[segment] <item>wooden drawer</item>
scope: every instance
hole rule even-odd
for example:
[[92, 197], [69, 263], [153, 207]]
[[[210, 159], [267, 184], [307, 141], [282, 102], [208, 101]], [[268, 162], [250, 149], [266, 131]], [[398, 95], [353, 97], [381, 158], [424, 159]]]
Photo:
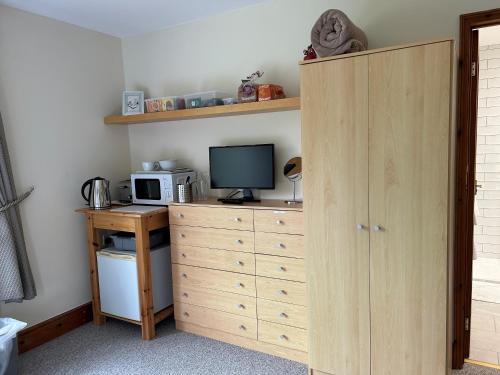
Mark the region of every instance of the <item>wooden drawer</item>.
[[183, 286], [184, 285], [175, 285], [174, 290], [174, 297], [175, 303], [181, 302], [226, 312], [234, 314], [256, 318], [256, 298], [237, 294], [213, 290], [201, 288], [196, 289]]
[[255, 252], [265, 254], [281, 256], [299, 258], [304, 258], [305, 251], [304, 248], [304, 237], [300, 235], [281, 234], [273, 233], [255, 232]]
[[254, 215], [254, 226], [256, 232], [269, 232], [278, 233], [299, 234], [303, 234], [303, 213], [299, 211], [271, 210], [255, 210]]
[[229, 292], [256, 297], [255, 276], [248, 275], [223, 271], [214, 270], [183, 265], [172, 264], [172, 275], [174, 286], [184, 286], [192, 288], [206, 288]]
[[306, 306], [306, 283], [281, 280], [256, 276], [257, 297], [260, 298]]
[[233, 230], [207, 228], [183, 226], [170, 225], [171, 243], [182, 245], [186, 245], [219, 249], [223, 249], [246, 252], [254, 252], [254, 232]]
[[255, 258], [253, 253], [248, 253], [232, 251], [196, 247], [184, 245], [172, 244], [171, 247], [171, 251], [172, 263], [188, 265], [208, 268], [255, 275]]
[[256, 254], [256, 275], [275, 278], [296, 281], [305, 282], [306, 280], [304, 259], [289, 258], [274, 256]]
[[204, 327], [226, 332], [236, 335], [243, 336], [248, 338], [257, 339], [257, 319], [227, 313], [206, 308], [182, 303], [176, 303], [174, 306], [175, 319], [186, 322], [199, 325]]
[[170, 224], [177, 225], [183, 225], [204, 227], [228, 229], [243, 230], [253, 231], [253, 210], [249, 209], [220, 208], [210, 207], [178, 206], [172, 204], [169, 209]]
[[258, 323], [258, 340], [265, 342], [302, 351], [307, 351], [307, 330], [305, 329], [288, 326], [259, 320]]
[[305, 306], [296, 305], [262, 299], [257, 299], [257, 315], [259, 320], [262, 320], [302, 328], [307, 328], [307, 311]]

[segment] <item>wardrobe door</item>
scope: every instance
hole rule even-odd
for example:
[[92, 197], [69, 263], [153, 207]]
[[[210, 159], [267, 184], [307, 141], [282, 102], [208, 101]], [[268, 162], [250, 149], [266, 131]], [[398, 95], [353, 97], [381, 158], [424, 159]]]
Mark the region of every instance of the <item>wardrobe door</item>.
[[371, 375], [397, 374], [414, 375], [445, 374], [447, 365], [447, 291], [449, 156], [451, 42], [443, 42], [373, 54], [369, 58], [369, 151], [370, 221], [371, 227], [370, 248], [371, 354]]
[[309, 322], [309, 368], [329, 374], [364, 375], [369, 373], [370, 360], [369, 293], [369, 247], [368, 214], [368, 56], [362, 56], [309, 64], [301, 66], [302, 133], [302, 153], [304, 169], [303, 183]]

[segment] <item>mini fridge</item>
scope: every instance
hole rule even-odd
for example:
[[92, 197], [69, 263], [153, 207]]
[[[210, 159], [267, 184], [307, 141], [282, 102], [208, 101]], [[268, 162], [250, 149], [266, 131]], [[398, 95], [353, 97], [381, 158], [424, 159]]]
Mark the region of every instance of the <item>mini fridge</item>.
[[[141, 321], [138, 279], [135, 251], [117, 250], [110, 247], [97, 252], [97, 261], [101, 312], [136, 321]], [[170, 245], [160, 245], [150, 251], [153, 304], [155, 313], [173, 304]]]

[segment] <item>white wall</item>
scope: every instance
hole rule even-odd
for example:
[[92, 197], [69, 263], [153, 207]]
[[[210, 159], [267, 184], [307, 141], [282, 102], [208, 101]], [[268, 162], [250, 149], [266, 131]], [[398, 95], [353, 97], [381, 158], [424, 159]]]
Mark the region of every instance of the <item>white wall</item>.
[[6, 7], [0, 5], [0, 109], [3, 119], [17, 188], [20, 193], [30, 185], [35, 185], [36, 191], [21, 207], [21, 211], [29, 255], [38, 290], [36, 299], [19, 304], [0, 305], [0, 315], [12, 316], [33, 324], [90, 301], [90, 293], [86, 241], [85, 220], [73, 210], [83, 204], [80, 194], [81, 183], [88, 178], [100, 175], [116, 181], [126, 176], [129, 171], [128, 129], [103, 126], [103, 115], [121, 111], [121, 92], [124, 86], [121, 47], [119, 39]]
[[[281, 84], [289, 96], [299, 95], [299, 72], [297, 61], [302, 58], [302, 49], [309, 44], [311, 27], [322, 12], [330, 8], [343, 9], [354, 22], [365, 30], [371, 48], [442, 37], [457, 37], [459, 14], [498, 7], [498, 0], [484, 0], [472, 2], [465, 0], [380, 0], [375, 2], [368, 0], [339, 0], [334, 2], [325, 0], [274, 0], [165, 30], [122, 39], [126, 87], [130, 89], [144, 90], [147, 96], [177, 95], [202, 90], [219, 89], [235, 94], [240, 79], [259, 68], [265, 71], [263, 81]], [[278, 148], [276, 169], [280, 170], [286, 159], [300, 153], [300, 116], [297, 110], [295, 114], [285, 113], [232, 117], [208, 120], [197, 120], [151, 125], [129, 126], [132, 168], [139, 169], [141, 161], [169, 157], [182, 157], [193, 167], [206, 171], [208, 167], [207, 150], [210, 145], [251, 143], [256, 140], [275, 142]], [[291, 186], [280, 176], [276, 192], [263, 192], [264, 197], [281, 197], [290, 194]]]

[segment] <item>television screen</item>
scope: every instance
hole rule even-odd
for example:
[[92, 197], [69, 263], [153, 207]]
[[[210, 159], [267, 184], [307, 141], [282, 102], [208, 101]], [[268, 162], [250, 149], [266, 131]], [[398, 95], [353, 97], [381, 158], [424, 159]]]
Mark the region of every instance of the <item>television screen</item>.
[[211, 188], [254, 189], [275, 189], [274, 170], [274, 144], [262, 144], [260, 145], [228, 146], [224, 147], [209, 147], [209, 153]]

